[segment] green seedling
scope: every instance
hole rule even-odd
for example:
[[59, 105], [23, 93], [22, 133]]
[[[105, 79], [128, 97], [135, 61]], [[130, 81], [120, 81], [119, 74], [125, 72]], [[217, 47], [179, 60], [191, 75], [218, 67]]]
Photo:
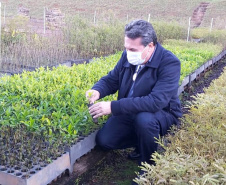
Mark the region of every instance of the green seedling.
[[[88, 94], [87, 100], [88, 98], [88, 102], [90, 99], [93, 95], [92, 91], [91, 93], [90, 91]], [[98, 123], [98, 118], [94, 118], [92, 117], [94, 123]], [[94, 104], [89, 102], [88, 105], [88, 107], [90, 107]]]

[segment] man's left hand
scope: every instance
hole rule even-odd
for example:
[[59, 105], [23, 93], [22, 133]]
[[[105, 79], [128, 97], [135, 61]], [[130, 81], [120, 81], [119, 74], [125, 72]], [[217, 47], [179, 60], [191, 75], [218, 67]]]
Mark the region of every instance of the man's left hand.
[[90, 107], [89, 108], [89, 112], [92, 117], [93, 115], [93, 118], [97, 118], [101, 116], [111, 114], [111, 102], [99, 102], [94, 104]]

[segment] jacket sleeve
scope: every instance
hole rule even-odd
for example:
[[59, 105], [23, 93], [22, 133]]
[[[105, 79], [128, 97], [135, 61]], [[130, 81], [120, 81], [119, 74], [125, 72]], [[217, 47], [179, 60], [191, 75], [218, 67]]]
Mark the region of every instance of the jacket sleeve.
[[92, 89], [97, 90], [100, 94], [100, 99], [108, 95], [113, 94], [119, 90], [119, 74], [122, 68], [124, 59], [126, 56], [124, 51], [120, 59], [114, 68], [114, 69], [109, 72], [108, 75], [105, 76], [100, 79], [92, 88]]
[[151, 112], [153, 113], [161, 110], [168, 105], [169, 102], [173, 96], [177, 95], [178, 86], [179, 82], [180, 74], [180, 61], [175, 56], [168, 53], [164, 55], [169, 55], [162, 60], [158, 70], [158, 79], [154, 87], [151, 92], [147, 96], [137, 97], [127, 98], [123, 98], [117, 101], [112, 101], [111, 106], [112, 114], [114, 115], [129, 114], [136, 114], [140, 112]]

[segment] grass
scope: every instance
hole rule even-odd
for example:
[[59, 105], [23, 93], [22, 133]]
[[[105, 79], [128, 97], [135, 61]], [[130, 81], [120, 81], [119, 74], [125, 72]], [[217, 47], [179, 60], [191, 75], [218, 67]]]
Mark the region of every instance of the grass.
[[[84, 16], [90, 18], [88, 19], [93, 20], [95, 10], [97, 14], [97, 20], [103, 20], [110, 16], [114, 16], [124, 21], [127, 21], [127, 16], [128, 14], [129, 20], [139, 18], [148, 20], [148, 14], [151, 14], [151, 20], [158, 20], [175, 21], [179, 22], [184, 25], [188, 25], [188, 17], [192, 15], [192, 13], [202, 0], [188, 0], [184, 1], [174, 0], [160, 0], [162, 1], [155, 0], [151, 1], [147, 0], [138, 1], [134, 0], [124, 0], [126, 1], [117, 0], [111, 1], [107, 0], [90, 0], [84, 1], [74, 0], [70, 0], [66, 2], [59, 0], [52, 1], [48, 0], [34, 1], [24, 0], [23, 3], [24, 6], [30, 9], [30, 13], [31, 17], [42, 18], [43, 14], [43, 7], [45, 6], [50, 8], [57, 5], [61, 8], [62, 12], [68, 15], [71, 14], [80, 14], [80, 16]], [[224, 10], [226, 9], [226, 4], [224, 0], [206, 0], [206, 2], [210, 2], [212, 4], [207, 11], [207, 17], [205, 22], [210, 24], [211, 17], [217, 19], [215, 23], [221, 25], [223, 22], [225, 27], [225, 20], [226, 14]], [[7, 15], [13, 15], [16, 13], [16, 9], [21, 2], [14, 0], [9, 0], [7, 4]], [[5, 4], [3, 1], [3, 5]]]
[[209, 28], [204, 28], [205, 27], [201, 28], [197, 28], [193, 29], [191, 33], [191, 37], [194, 39], [201, 39], [202, 42], [209, 42], [215, 44], [217, 43], [223, 45], [221, 46], [226, 47], [226, 41], [225, 43], [226, 37], [226, 29], [213, 29], [212, 28], [211, 33]]
[[126, 154], [131, 150], [129, 149], [125, 150], [119, 150], [113, 151], [108, 153], [104, 160], [103, 160], [92, 168], [86, 173], [82, 175], [79, 179], [80, 180], [76, 179], [75, 181], [79, 181], [79, 184], [87, 185], [90, 184], [96, 184], [100, 185], [104, 184], [111, 185], [109, 184], [122, 185], [130, 185], [132, 181], [132, 179], [137, 175], [134, 173], [139, 171], [139, 169], [138, 164], [134, 161], [129, 160], [126, 158]]

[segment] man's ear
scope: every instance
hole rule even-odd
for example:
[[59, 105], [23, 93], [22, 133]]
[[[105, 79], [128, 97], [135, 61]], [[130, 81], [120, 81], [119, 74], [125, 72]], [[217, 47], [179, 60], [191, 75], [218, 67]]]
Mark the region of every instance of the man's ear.
[[154, 47], [154, 43], [152, 42], [151, 41], [148, 45], [150, 46], [148, 47]]
[[154, 47], [154, 43], [152, 42], [151, 41], [148, 45], [150, 49], [153, 49]]

